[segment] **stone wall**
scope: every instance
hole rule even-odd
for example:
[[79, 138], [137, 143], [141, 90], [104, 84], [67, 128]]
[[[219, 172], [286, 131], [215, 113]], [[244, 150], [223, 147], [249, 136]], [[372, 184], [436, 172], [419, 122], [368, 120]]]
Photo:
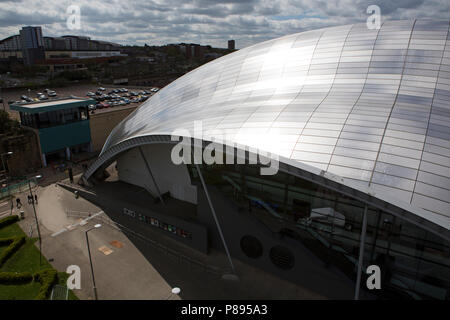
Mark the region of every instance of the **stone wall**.
[[[14, 136], [0, 136], [0, 153], [14, 152], [12, 155], [4, 155], [3, 157], [6, 165], [9, 170], [9, 175], [12, 177], [16, 177], [23, 176], [27, 174], [35, 172], [37, 169], [41, 168], [41, 161], [39, 147], [36, 135], [31, 131], [23, 131], [22, 134]], [[0, 165], [1, 167], [1, 160]]]
[[90, 114], [90, 124], [92, 147], [92, 152], [100, 152], [108, 136], [115, 126], [137, 108], [135, 107], [130, 108], [104, 111], [102, 112], [97, 112], [93, 114]]

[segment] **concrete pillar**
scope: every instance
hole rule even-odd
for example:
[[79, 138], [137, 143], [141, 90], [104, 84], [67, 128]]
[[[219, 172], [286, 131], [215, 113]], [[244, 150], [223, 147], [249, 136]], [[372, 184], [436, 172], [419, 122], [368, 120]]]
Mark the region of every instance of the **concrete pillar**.
[[70, 160], [71, 155], [70, 148], [68, 147], [66, 147], [66, 160]]
[[46, 157], [45, 153], [42, 153], [42, 159], [43, 167], [47, 167], [47, 164]]

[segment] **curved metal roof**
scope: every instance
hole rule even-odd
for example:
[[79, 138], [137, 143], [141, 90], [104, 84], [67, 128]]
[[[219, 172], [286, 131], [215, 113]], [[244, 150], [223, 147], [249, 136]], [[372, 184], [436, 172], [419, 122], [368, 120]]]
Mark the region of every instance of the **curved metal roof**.
[[102, 151], [102, 156], [121, 142], [145, 136], [170, 135], [176, 129], [193, 130], [194, 121], [201, 120], [205, 141], [217, 134], [205, 131], [213, 129], [224, 130], [231, 141], [276, 153], [294, 163], [303, 163], [341, 177], [358, 189], [365, 190], [369, 189], [391, 197], [440, 219], [447, 221], [450, 216], [450, 44], [449, 21], [412, 20], [408, 21], [387, 21], [377, 30], [369, 30], [364, 23], [298, 33], [248, 47], [208, 63], [183, 76], [161, 90], [117, 126], [110, 135]]

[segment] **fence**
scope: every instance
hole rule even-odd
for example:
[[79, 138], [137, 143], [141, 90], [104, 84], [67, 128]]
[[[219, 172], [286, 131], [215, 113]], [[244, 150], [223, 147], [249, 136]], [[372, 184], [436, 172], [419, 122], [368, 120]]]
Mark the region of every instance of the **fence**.
[[9, 196], [29, 190], [28, 181], [33, 189], [36, 185], [37, 187], [37, 182], [36, 178], [30, 178], [32, 179], [27, 179], [23, 181], [16, 183], [0, 189], [0, 199], [2, 199]]
[[190, 268], [194, 266], [202, 270], [211, 274], [222, 276], [222, 275], [230, 272], [230, 270], [221, 269], [221, 268], [205, 264], [205, 263], [196, 260], [181, 253], [141, 234], [112, 220], [104, 213], [94, 216], [92, 216], [96, 213], [83, 212], [71, 210], [66, 210], [66, 214], [68, 217], [85, 219], [91, 217], [91, 221], [92, 220], [103, 225], [107, 225], [117, 230], [122, 232], [126, 235], [130, 235], [141, 240], [152, 246], [161, 252], [170, 257], [180, 262], [187, 263]]

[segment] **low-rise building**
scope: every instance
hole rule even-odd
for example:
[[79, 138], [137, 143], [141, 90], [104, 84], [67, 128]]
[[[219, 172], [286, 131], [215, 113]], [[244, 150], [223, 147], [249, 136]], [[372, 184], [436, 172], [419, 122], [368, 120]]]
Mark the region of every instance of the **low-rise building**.
[[96, 100], [74, 97], [28, 103], [14, 104], [10, 104], [10, 109], [19, 112], [21, 124], [33, 130], [37, 136], [40, 149], [42, 165], [45, 167], [52, 161], [63, 159], [70, 160], [72, 153], [85, 152], [92, 151], [90, 123], [88, 105], [94, 103]]

